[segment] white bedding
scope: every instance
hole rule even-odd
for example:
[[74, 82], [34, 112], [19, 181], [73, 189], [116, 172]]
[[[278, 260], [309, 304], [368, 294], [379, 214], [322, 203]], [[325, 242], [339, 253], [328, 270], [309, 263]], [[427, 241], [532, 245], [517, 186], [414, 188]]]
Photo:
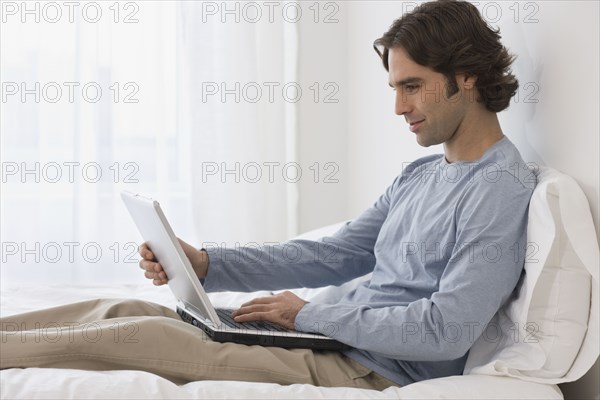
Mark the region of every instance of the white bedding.
[[[78, 370], [29, 368], [31, 369], [11, 369], [0, 371], [0, 399], [23, 398], [31, 399], [132, 398], [176, 398], [180, 399], [195, 398], [244, 398], [263, 399], [268, 398], [295, 399], [299, 398], [414, 399], [562, 399], [562, 394], [556, 385], [539, 384], [506, 377], [479, 375], [468, 375], [429, 380], [399, 388], [389, 388], [382, 392], [349, 388], [324, 388], [301, 384], [286, 386], [263, 383], [209, 381], [198, 381], [179, 386], [154, 374], [138, 371], [115, 371], [95, 372]], [[2, 287], [0, 299], [0, 315], [4, 316], [88, 299], [112, 297], [135, 298], [156, 302], [174, 308], [175, 301], [167, 287], [157, 288], [148, 283], [137, 285], [120, 285], [75, 287], [53, 286]], [[209, 295], [216, 306], [235, 306], [250, 298], [268, 293], [262, 292], [251, 294], [216, 293]]]

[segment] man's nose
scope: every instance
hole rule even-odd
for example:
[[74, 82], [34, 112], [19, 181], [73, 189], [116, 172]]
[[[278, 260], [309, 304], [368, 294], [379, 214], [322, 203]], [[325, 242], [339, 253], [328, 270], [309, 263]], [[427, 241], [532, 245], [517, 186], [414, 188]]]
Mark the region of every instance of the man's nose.
[[395, 109], [395, 113], [398, 115], [402, 115], [406, 113], [411, 111], [412, 107], [412, 106], [407, 98], [408, 97], [401, 92], [403, 91], [397, 90], [396, 92]]

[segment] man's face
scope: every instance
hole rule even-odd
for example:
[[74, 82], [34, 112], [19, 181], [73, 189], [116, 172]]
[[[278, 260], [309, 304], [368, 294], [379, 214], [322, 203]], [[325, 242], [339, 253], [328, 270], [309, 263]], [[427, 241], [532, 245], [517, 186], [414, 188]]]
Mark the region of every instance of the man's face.
[[[396, 92], [395, 111], [397, 115], [402, 115], [410, 126], [410, 130], [416, 134], [418, 143], [425, 147], [443, 143], [453, 138], [459, 132], [468, 109], [469, 92], [465, 92], [459, 80], [458, 85], [460, 91], [449, 97], [446, 89], [447, 81], [444, 75], [436, 72], [429, 68], [415, 63], [402, 48], [391, 48], [389, 52], [388, 60], [390, 85]], [[456, 75], [460, 79], [462, 75]]]

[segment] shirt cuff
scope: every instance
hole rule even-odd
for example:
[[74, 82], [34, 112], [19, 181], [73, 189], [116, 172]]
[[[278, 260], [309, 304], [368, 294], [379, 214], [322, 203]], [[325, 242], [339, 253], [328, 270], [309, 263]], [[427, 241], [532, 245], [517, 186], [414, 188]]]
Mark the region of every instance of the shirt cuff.
[[204, 290], [208, 292], [214, 292], [219, 291], [219, 273], [222, 269], [222, 261], [219, 255], [219, 249], [215, 248], [211, 248], [207, 249], [202, 249], [207, 252], [209, 259], [209, 263], [207, 275], [205, 278], [200, 278], [200, 281], [203, 286]]
[[326, 305], [309, 302], [303, 306], [297, 315], [295, 321], [295, 330], [308, 333], [316, 333], [331, 337], [336, 331], [332, 327], [333, 322], [324, 320], [321, 316], [323, 312], [323, 307]]

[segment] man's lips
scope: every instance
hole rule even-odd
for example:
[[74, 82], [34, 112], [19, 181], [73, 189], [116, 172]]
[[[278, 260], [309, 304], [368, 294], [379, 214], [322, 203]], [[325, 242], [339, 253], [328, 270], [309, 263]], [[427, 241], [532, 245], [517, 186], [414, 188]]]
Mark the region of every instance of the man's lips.
[[420, 126], [424, 120], [425, 119], [417, 121], [411, 122], [410, 123], [410, 127], [409, 129], [413, 132], [415, 132]]

